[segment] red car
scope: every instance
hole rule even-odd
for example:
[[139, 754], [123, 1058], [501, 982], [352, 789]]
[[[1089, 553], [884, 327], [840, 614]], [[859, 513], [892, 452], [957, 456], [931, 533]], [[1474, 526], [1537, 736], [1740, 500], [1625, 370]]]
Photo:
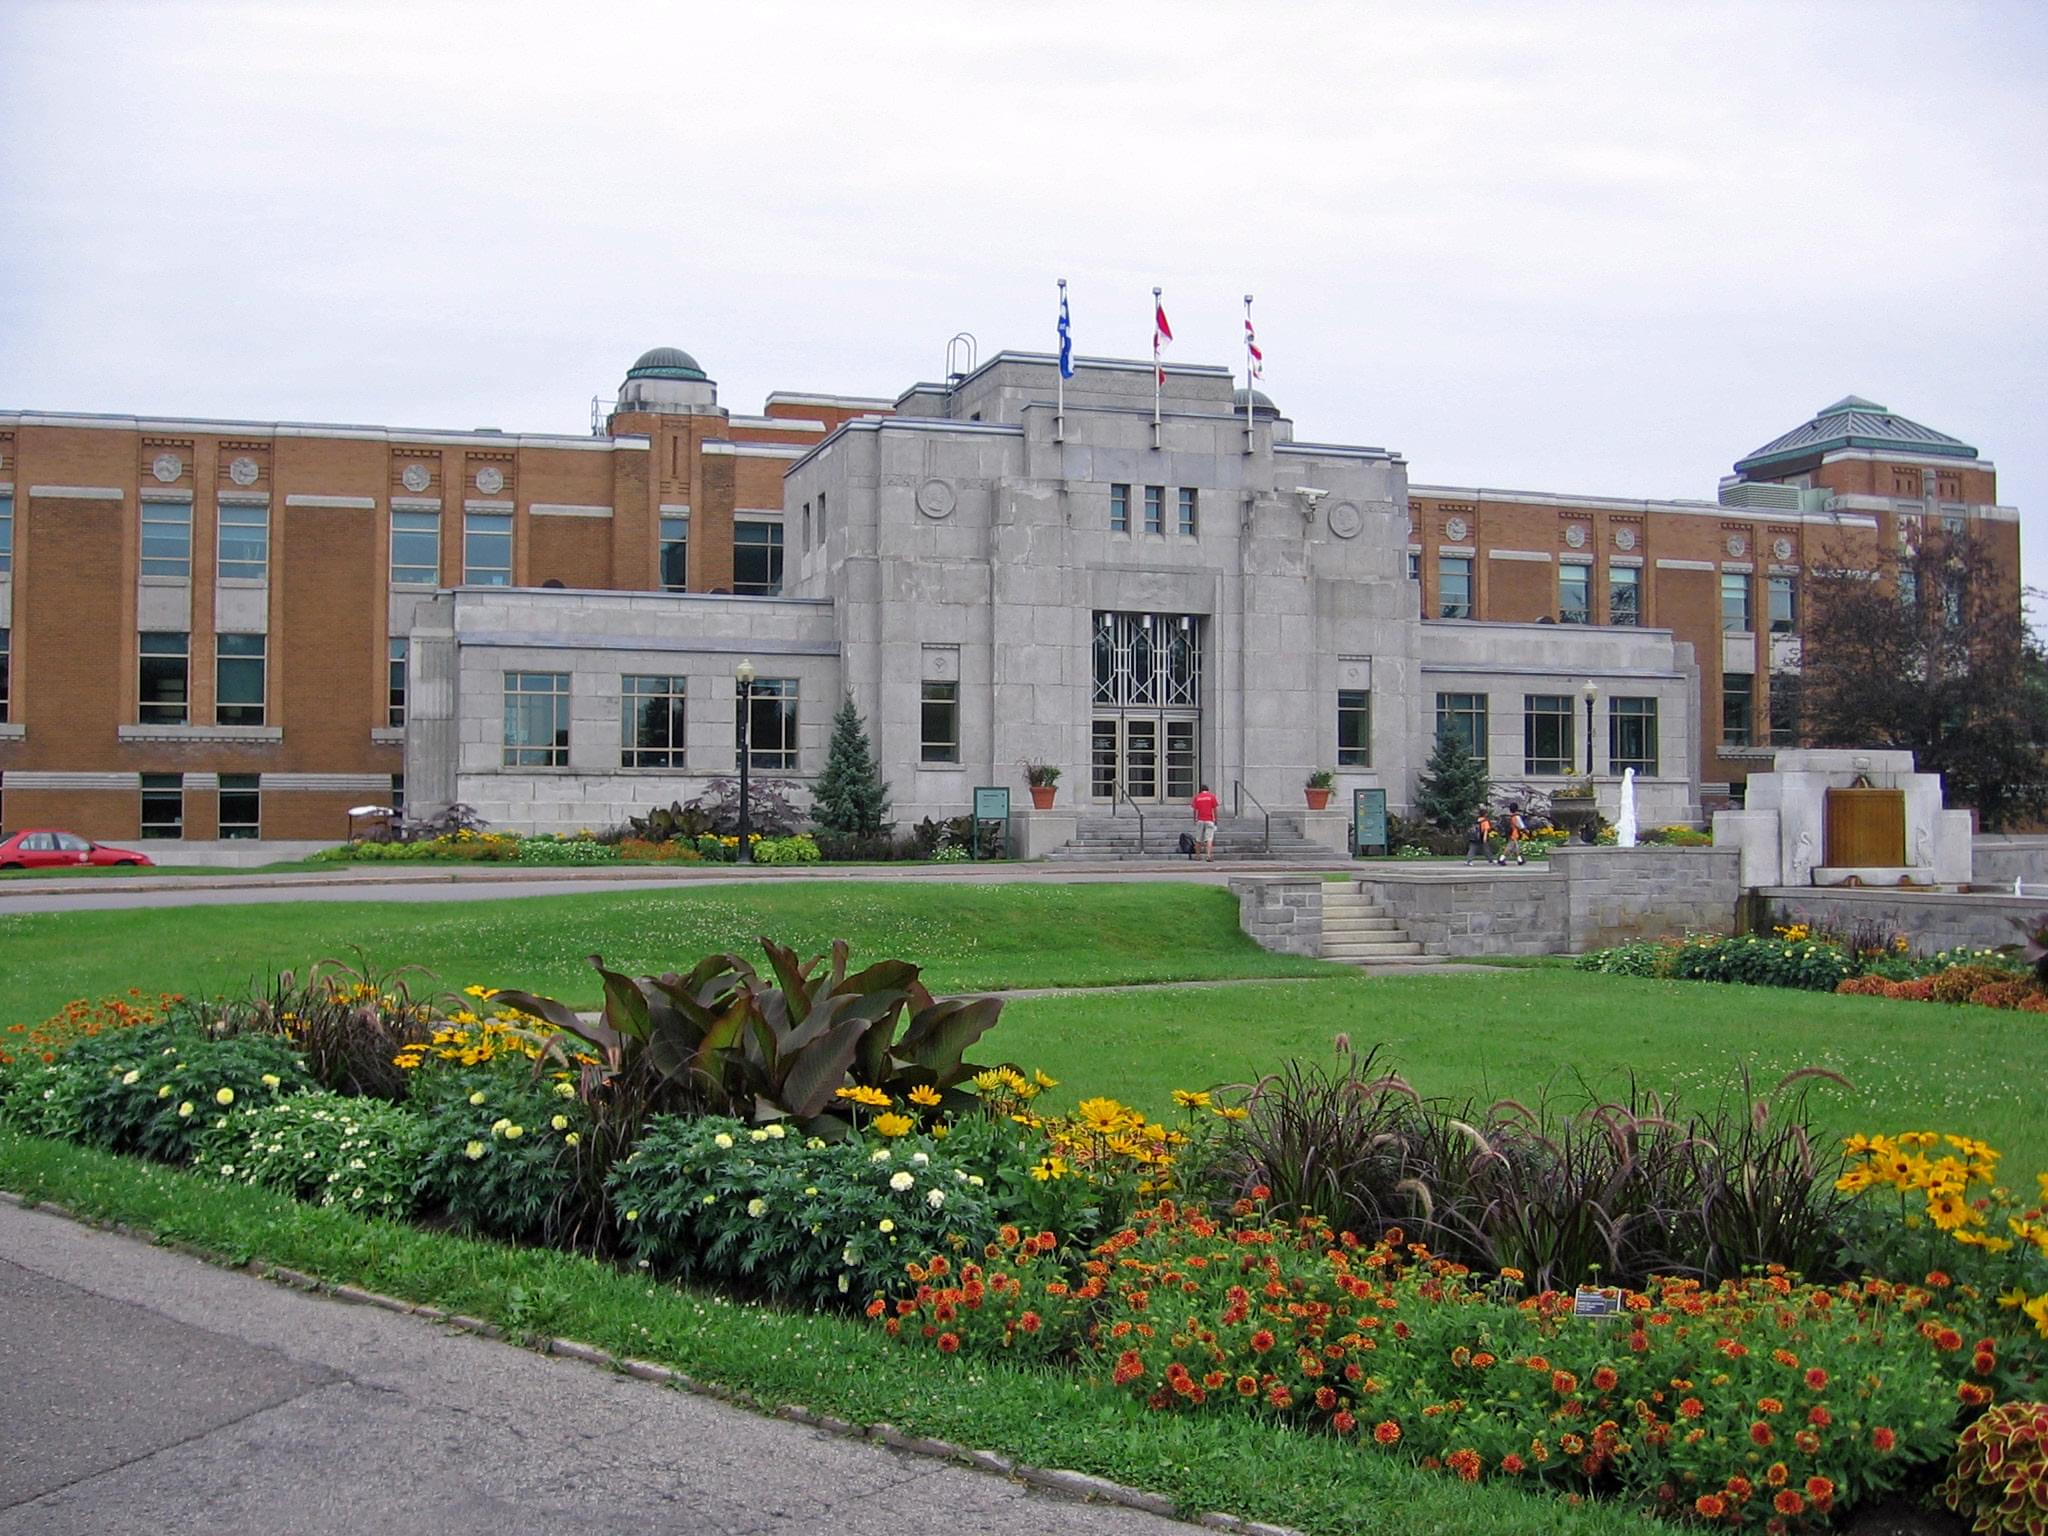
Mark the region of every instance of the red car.
[[154, 861], [143, 853], [93, 842], [69, 832], [51, 829], [26, 829], [0, 840], [0, 869], [55, 869], [94, 866], [150, 866]]

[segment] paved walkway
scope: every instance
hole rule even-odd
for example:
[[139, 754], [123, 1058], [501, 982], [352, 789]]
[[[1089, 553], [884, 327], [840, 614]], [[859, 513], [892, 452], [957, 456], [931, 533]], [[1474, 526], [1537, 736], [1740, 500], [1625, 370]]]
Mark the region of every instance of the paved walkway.
[[156, 1536], [185, 1532], [336, 1536], [399, 1531], [451, 1536], [657, 1532], [746, 1536], [822, 1531], [864, 1536], [927, 1532], [1181, 1536], [1190, 1528], [1158, 1516], [1042, 1495], [1003, 1478], [830, 1435], [603, 1370], [446, 1330], [415, 1318], [309, 1295], [42, 1213], [0, 1202], [0, 1380], [7, 1384], [6, 1454], [0, 1457], [0, 1536]]

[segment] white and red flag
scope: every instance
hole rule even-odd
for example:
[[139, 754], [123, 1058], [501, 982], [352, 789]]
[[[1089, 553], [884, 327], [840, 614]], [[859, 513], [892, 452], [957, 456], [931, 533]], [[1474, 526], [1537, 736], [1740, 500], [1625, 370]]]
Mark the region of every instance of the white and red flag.
[[1247, 311], [1245, 321], [1245, 340], [1248, 363], [1248, 374], [1253, 379], [1263, 378], [1263, 353], [1256, 341], [1256, 335], [1249, 311], [1249, 300], [1247, 300]]
[[1156, 385], [1163, 387], [1164, 369], [1161, 355], [1163, 346], [1173, 340], [1173, 334], [1160, 298], [1160, 290], [1155, 288], [1155, 330], [1153, 346]]

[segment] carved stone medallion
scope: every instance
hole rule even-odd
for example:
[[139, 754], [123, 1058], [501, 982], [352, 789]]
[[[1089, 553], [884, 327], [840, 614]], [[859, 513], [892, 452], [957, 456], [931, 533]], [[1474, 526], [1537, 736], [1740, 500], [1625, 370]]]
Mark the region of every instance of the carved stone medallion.
[[1616, 529], [1613, 536], [1615, 547], [1623, 551], [1628, 551], [1634, 549], [1636, 542], [1636, 534], [1632, 528], [1624, 526]]
[[928, 478], [920, 484], [916, 493], [916, 502], [919, 509], [925, 516], [934, 519], [943, 519], [951, 515], [957, 506], [957, 498], [952, 486], [942, 479]]
[[229, 478], [235, 485], [246, 487], [254, 484], [260, 476], [260, 467], [254, 458], [245, 455], [235, 458], [231, 463], [229, 469]]
[[503, 472], [495, 466], [488, 465], [476, 471], [475, 482], [477, 489], [486, 496], [494, 496], [503, 490], [505, 482]]
[[1781, 536], [1774, 541], [1773, 548], [1773, 557], [1782, 562], [1790, 560], [1793, 553], [1793, 545], [1791, 539]]
[[1446, 523], [1444, 529], [1446, 537], [1455, 542], [1464, 540], [1470, 531], [1467, 522], [1461, 517], [1452, 517]]
[[1363, 529], [1364, 517], [1360, 508], [1354, 503], [1346, 501], [1334, 504], [1327, 513], [1329, 530], [1336, 538], [1349, 539], [1356, 537]]
[[417, 494], [425, 492], [431, 483], [431, 473], [425, 465], [414, 463], [406, 466], [402, 471], [401, 482], [407, 491]]
[[1587, 534], [1584, 525], [1574, 522], [1566, 525], [1564, 532], [1564, 540], [1567, 545], [1575, 550], [1581, 548], [1586, 544]]
[[157, 454], [152, 463], [152, 473], [157, 480], [167, 484], [177, 481], [183, 474], [183, 462], [180, 456], [174, 453], [165, 452]]
[[1747, 552], [1748, 546], [1746, 538], [1740, 534], [1730, 534], [1726, 541], [1726, 549], [1729, 556], [1739, 558]]

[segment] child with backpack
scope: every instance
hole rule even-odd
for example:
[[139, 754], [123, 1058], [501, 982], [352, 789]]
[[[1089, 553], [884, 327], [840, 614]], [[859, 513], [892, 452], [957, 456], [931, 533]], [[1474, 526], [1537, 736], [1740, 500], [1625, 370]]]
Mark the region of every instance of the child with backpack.
[[1477, 813], [1475, 819], [1469, 828], [1465, 862], [1468, 867], [1474, 862], [1475, 857], [1483, 861], [1489, 856], [1492, 822], [1483, 806]]
[[1527, 828], [1516, 802], [1509, 802], [1507, 820], [1507, 841], [1496, 861], [1500, 865], [1507, 865], [1511, 856], [1517, 865], [1526, 865], [1526, 858], [1523, 848], [1523, 839]]

